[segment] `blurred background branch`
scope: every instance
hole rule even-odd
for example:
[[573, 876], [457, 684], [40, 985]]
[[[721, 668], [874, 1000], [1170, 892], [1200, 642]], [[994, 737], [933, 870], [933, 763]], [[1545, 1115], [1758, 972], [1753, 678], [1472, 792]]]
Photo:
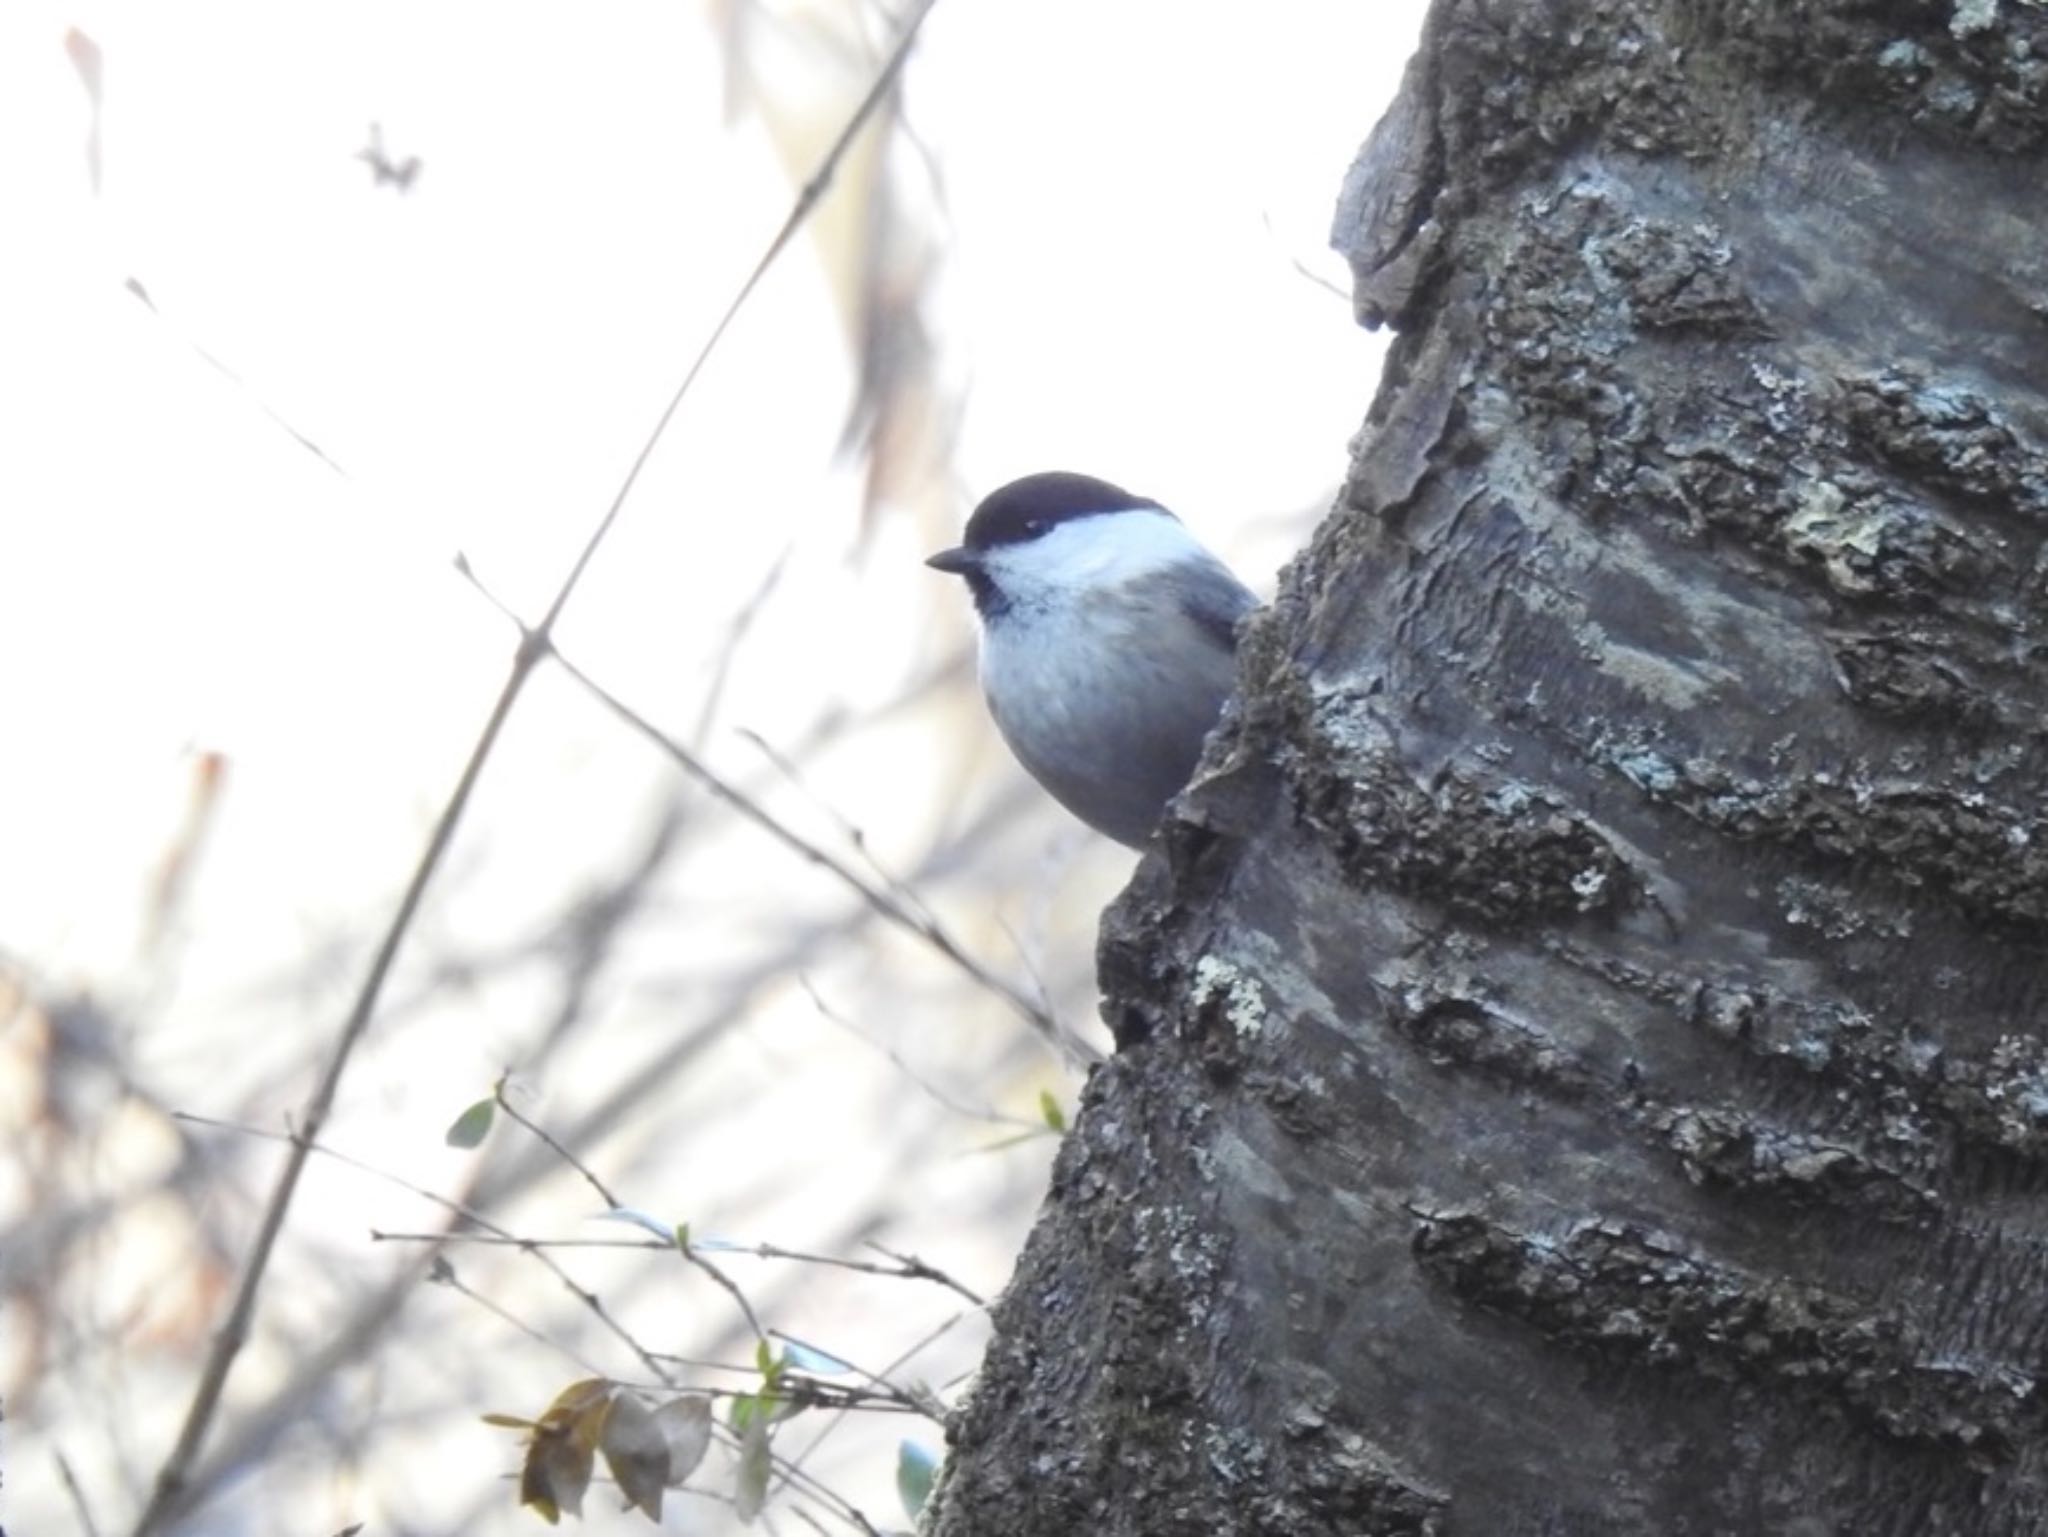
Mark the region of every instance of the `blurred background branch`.
[[578, 552], [538, 624], [522, 632], [508, 675], [416, 864], [330, 1051], [251, 1242], [231, 1301], [200, 1371], [178, 1436], [157, 1474], [151, 1495], [133, 1529], [139, 1537], [159, 1530], [189, 1506], [187, 1489], [190, 1473], [216, 1412], [229, 1372], [246, 1339], [273, 1249], [296, 1194], [311, 1143], [325, 1123], [358, 1044], [375, 1015], [388, 977], [421, 904], [445, 857], [487, 763], [533, 669], [551, 651], [554, 628], [625, 507], [655, 449], [737, 315], [832, 185], [840, 161], [892, 88], [933, 0], [919, 0], [875, 78], [796, 195], [790, 211], [720, 316], [636, 454], [611, 501]]

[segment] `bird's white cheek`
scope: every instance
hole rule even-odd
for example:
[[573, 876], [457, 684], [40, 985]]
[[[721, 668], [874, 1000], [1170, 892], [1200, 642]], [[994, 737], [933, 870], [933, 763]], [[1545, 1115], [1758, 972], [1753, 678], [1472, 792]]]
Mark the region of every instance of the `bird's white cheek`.
[[1176, 519], [1164, 512], [1143, 510], [1080, 519], [1058, 526], [1036, 540], [992, 551], [987, 568], [999, 587], [1026, 609], [1060, 603], [1079, 593], [1099, 593], [1164, 573], [1187, 561], [1207, 558], [1202, 548]]

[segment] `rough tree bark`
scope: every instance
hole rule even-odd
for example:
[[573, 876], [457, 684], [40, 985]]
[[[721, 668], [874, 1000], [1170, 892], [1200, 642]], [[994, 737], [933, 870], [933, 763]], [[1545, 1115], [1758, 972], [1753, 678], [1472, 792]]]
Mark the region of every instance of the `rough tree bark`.
[[2048, 12], [2030, 0], [1439, 0], [1399, 101], [1363, 151], [1338, 217], [1363, 319], [1400, 333], [1344, 498], [1244, 642], [1241, 710], [1102, 931], [1102, 986], [1122, 1050], [1095, 1078], [998, 1321], [929, 1529], [948, 1537], [1370, 1533], [2026, 1533], [2048, 1531], [2048, 822], [2048, 156]]

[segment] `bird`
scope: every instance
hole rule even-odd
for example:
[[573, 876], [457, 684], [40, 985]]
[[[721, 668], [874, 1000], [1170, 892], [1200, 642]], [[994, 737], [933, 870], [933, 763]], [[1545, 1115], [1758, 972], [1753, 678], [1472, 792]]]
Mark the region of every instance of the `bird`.
[[966, 580], [980, 622], [979, 677], [987, 707], [1011, 751], [1036, 781], [1081, 822], [1121, 844], [1142, 849], [1170, 801], [1186, 786], [1234, 683], [1236, 628], [1258, 599], [1161, 504], [1093, 476], [1053, 470], [1010, 481], [981, 500], [964, 527], [963, 543], [930, 556], [925, 564]]

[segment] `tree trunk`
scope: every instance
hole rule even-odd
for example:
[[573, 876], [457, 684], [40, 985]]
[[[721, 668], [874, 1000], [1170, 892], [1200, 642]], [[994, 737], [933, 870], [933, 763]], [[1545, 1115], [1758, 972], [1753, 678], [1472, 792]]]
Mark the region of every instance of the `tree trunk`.
[[1102, 930], [1102, 987], [1122, 1051], [1096, 1075], [964, 1410], [931, 1529], [947, 1537], [1417, 1533], [2028, 1533], [2048, 1531], [2048, 1086], [2048, 740], [2048, 11], [2028, 0], [1439, 0], [1400, 98], [1360, 156], [1338, 217], [1363, 319], [1400, 332], [1343, 501], [1242, 644], [1242, 709]]

